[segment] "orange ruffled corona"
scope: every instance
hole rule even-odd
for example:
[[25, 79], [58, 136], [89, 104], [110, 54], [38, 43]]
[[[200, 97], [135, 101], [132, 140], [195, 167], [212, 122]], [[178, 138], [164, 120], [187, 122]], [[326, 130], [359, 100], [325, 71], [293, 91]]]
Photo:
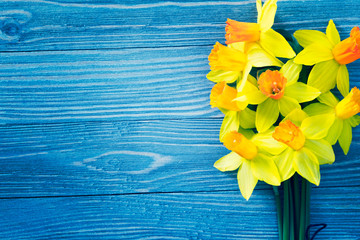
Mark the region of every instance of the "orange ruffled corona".
[[360, 58], [360, 32], [359, 27], [355, 27], [351, 30], [350, 37], [342, 41], [335, 46], [332, 51], [334, 57], [336, 61], [340, 64], [347, 64], [352, 62]]
[[232, 100], [237, 97], [237, 90], [227, 85], [226, 82], [221, 82], [214, 85], [214, 86], [211, 91], [210, 98], [210, 104], [212, 107], [216, 107], [225, 109], [233, 111], [238, 111], [242, 110], [237, 106], [237, 102]]
[[237, 71], [243, 71], [247, 60], [246, 54], [238, 50], [224, 46], [218, 42], [217, 41], [208, 58], [211, 71], [212, 70], [216, 70]]
[[289, 120], [280, 123], [278, 127], [276, 127], [274, 132], [272, 136], [273, 136], [273, 138], [280, 142], [282, 142], [286, 144], [290, 147], [295, 150], [299, 150], [304, 146], [305, 142], [305, 137], [300, 129]]
[[258, 81], [259, 88], [262, 93], [267, 96], [274, 99], [279, 99], [284, 95], [284, 91], [287, 80], [283, 75], [283, 74], [278, 71], [275, 71], [267, 70], [261, 74]]
[[255, 42], [259, 40], [260, 38], [260, 28], [259, 24], [255, 23], [238, 22], [238, 21], [227, 19], [225, 30], [226, 32], [225, 38], [227, 39], [226, 44], [229, 44], [237, 42]]
[[360, 90], [356, 87], [354, 87], [348, 95], [341, 101], [336, 105], [335, 110], [337, 116], [341, 119], [347, 119], [355, 115], [360, 112]]
[[235, 131], [231, 131], [224, 136], [224, 143], [225, 147], [232, 151], [236, 152], [238, 154], [244, 158], [250, 160], [257, 156], [258, 151], [256, 145], [249, 140], [241, 134]]

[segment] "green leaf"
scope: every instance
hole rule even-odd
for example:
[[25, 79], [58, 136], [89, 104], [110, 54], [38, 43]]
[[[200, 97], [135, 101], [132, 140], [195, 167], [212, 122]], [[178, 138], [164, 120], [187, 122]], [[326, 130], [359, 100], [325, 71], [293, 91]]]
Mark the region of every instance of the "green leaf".
[[300, 127], [301, 130], [307, 139], [321, 139], [326, 137], [329, 129], [332, 125], [334, 121], [335, 117], [333, 114], [321, 114], [323, 115], [318, 115], [306, 118], [302, 123]]
[[310, 139], [306, 140], [304, 147], [305, 147], [313, 152], [316, 156], [320, 165], [327, 164], [332, 164], [335, 160], [335, 155], [332, 146], [327, 141], [322, 139], [318, 140], [308, 140]]
[[232, 171], [238, 169], [242, 162], [242, 157], [237, 154], [238, 153], [232, 152], [231, 152], [214, 163], [214, 167], [223, 172], [226, 171]]
[[340, 42], [340, 37], [335, 25], [333, 21], [334, 20], [330, 20], [326, 30], [326, 35], [330, 43], [334, 46]]
[[270, 29], [265, 32], [261, 32], [260, 35], [260, 40], [259, 42], [262, 47], [267, 51], [277, 57], [287, 58], [291, 58], [295, 57], [295, 53], [289, 44], [283, 36], [272, 29]]
[[315, 154], [310, 150], [304, 147], [298, 151], [295, 151], [294, 155], [294, 162], [293, 166], [295, 170], [296, 171], [310, 182], [318, 186], [320, 182], [320, 174], [319, 163]]
[[248, 108], [245, 109], [239, 113], [240, 121], [240, 126], [245, 129], [255, 128], [255, 119], [256, 115], [255, 111], [253, 111]]
[[327, 135], [325, 139], [327, 141], [332, 145], [334, 145], [337, 141], [342, 132], [343, 127], [343, 123], [344, 121], [340, 119], [336, 118], [335, 118], [334, 122], [331, 127], [330, 127]]
[[305, 48], [295, 57], [294, 62], [298, 64], [311, 65], [325, 61], [326, 61], [330, 60], [334, 58], [331, 49], [328, 48], [324, 46], [317, 43], [313, 43]]
[[332, 47], [326, 35], [322, 32], [315, 30], [297, 30], [299, 31], [295, 31], [294, 36], [302, 47], [304, 47], [304, 48], [314, 43], [318, 43], [319, 44], [327, 47], [330, 48]]
[[311, 101], [313, 100], [321, 94], [321, 92], [317, 89], [300, 82], [297, 82], [289, 86], [286, 86], [285, 91], [285, 96], [290, 96], [295, 99], [300, 103]]
[[318, 89], [323, 93], [326, 92], [335, 87], [336, 78], [339, 66], [341, 66], [334, 60], [328, 60], [330, 61], [326, 61], [318, 63], [314, 66], [310, 73], [308, 80], [308, 85], [309, 85]]
[[352, 128], [350, 124], [346, 121], [345, 121], [343, 125], [343, 129], [341, 135], [340, 135], [338, 140], [341, 148], [342, 148], [345, 155], [347, 155], [348, 152], [352, 141]]
[[285, 181], [291, 177], [295, 172], [294, 168], [293, 167], [293, 156], [295, 151], [289, 147], [282, 153], [274, 158], [276, 164], [278, 168], [281, 179], [281, 181]]
[[341, 94], [345, 97], [348, 95], [349, 91], [349, 74], [346, 65], [340, 65], [339, 69], [338, 70], [336, 81], [337, 81], [337, 87]]
[[285, 117], [286, 116], [295, 109], [301, 109], [301, 107], [297, 100], [296, 100], [293, 98], [287, 96], [283, 96], [282, 98], [278, 100], [279, 107], [281, 115]]
[[240, 119], [239, 112], [233, 111], [228, 111], [225, 116], [222, 123], [220, 130], [219, 136], [220, 142], [223, 142], [223, 139], [226, 134], [232, 131], [238, 131], [238, 130], [240, 123]]
[[217, 70], [213, 70], [209, 72], [206, 77], [211, 81], [215, 82], [216, 83], [224, 81], [228, 83], [232, 83], [236, 81], [239, 76], [241, 72], [233, 71]]
[[269, 184], [272, 185], [279, 186], [281, 181], [278, 171], [277, 167], [274, 162], [273, 159], [266, 155], [262, 154], [258, 154], [254, 159], [250, 160], [251, 164], [251, 166], [254, 176], [260, 180], [264, 181]]
[[302, 65], [297, 64], [292, 61], [294, 60], [289, 60], [288, 62], [281, 67], [280, 72], [283, 73], [284, 76], [287, 80], [286, 88], [292, 84], [296, 83], [299, 77], [299, 75], [302, 69]]
[[237, 176], [238, 182], [239, 187], [243, 197], [247, 200], [249, 199], [258, 181], [258, 180], [253, 174], [251, 167], [251, 160], [244, 160], [240, 167], [239, 168]]
[[256, 128], [258, 132], [263, 132], [269, 129], [276, 121], [279, 115], [279, 109], [277, 101], [270, 98], [267, 99], [267, 100], [260, 104], [258, 106], [256, 113], [256, 118], [255, 122]]

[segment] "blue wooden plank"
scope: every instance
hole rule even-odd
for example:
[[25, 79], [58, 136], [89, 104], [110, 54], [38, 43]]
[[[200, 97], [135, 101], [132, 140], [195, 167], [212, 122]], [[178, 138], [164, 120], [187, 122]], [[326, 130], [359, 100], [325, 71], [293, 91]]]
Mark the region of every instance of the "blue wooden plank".
[[[0, 239], [148, 239], [235, 239], [248, 240], [253, 239], [262, 240], [277, 239], [276, 211], [272, 191], [268, 190], [256, 191], [250, 201], [245, 201], [238, 192], [188, 193], [124, 195], [122, 196], [82, 197], [22, 199], [0, 200]], [[351, 188], [320, 188], [312, 190], [312, 208], [311, 223], [327, 223], [328, 227], [315, 238], [321, 240], [352, 240], [360, 238], [360, 187]]]
[[[195, 120], [104, 122], [67, 123], [32, 125], [16, 125], [0, 127], [1, 136], [0, 145], [0, 197], [54, 196], [65, 195], [122, 193], [188, 191], [238, 190], [236, 172], [223, 173], [212, 167], [215, 161], [229, 152], [218, 140], [218, 133], [221, 123], [221, 119], [199, 119]], [[336, 148], [336, 161], [333, 165], [321, 166], [322, 177], [320, 187], [347, 187], [360, 185], [360, 163], [358, 154], [360, 137], [360, 128], [354, 130], [354, 143], [348, 155], [344, 156], [339, 148]], [[256, 189], [269, 189], [270, 187], [264, 184], [259, 184]]]
[[[42, 1], [35, 0], [27, 1], [2, 0], [0, 4], [0, 26], [2, 26], [0, 50], [5, 51], [59, 50], [70, 49], [126, 48], [143, 47], [211, 45], [216, 41], [223, 41], [225, 21], [228, 17], [242, 21], [256, 21], [256, 15], [255, 0], [249, 1], [238, 1], [234, 0], [222, 1], [168, 1], [164, 2], [142, 1]], [[358, 12], [360, 8], [360, 2], [356, 0], [307, 0], [301, 1], [288, 0], [279, 1], [275, 27], [287, 29], [293, 31], [300, 28], [308, 28], [324, 30], [330, 18], [334, 19], [340, 30], [343, 37], [348, 34], [351, 27], [360, 23]]]

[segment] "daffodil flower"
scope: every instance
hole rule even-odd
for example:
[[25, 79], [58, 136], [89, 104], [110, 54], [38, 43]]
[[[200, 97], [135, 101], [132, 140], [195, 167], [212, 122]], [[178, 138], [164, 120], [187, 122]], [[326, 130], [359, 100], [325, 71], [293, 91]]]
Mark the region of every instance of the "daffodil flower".
[[350, 37], [340, 42], [340, 37], [335, 25], [332, 20], [330, 20], [326, 30], [326, 34], [315, 30], [298, 30], [293, 34], [299, 43], [304, 49], [298, 54], [294, 60], [295, 63], [307, 65], [315, 65], [311, 71], [309, 76], [308, 83], [309, 85], [319, 89], [323, 94], [336, 86], [343, 96], [345, 96], [349, 93], [349, 74], [346, 65], [360, 58], [360, 32], [359, 27], [354, 27], [350, 33]]
[[296, 171], [310, 182], [318, 186], [320, 182], [320, 174], [319, 165], [326, 164], [332, 164], [335, 160], [335, 156], [331, 145], [324, 139], [328, 132], [330, 126], [335, 117], [320, 115], [309, 117], [304, 111], [296, 109], [287, 116], [275, 129], [273, 135], [274, 139], [287, 145], [287, 149], [274, 158], [279, 171], [282, 181], [289, 179]]
[[221, 171], [232, 171], [238, 169], [237, 177], [240, 190], [244, 198], [248, 200], [250, 197], [258, 181], [259, 180], [264, 181], [269, 184], [278, 186], [280, 183], [280, 176], [277, 167], [270, 154], [280, 154], [286, 147], [286, 146], [274, 140], [269, 133], [265, 134], [254, 134], [251, 130], [246, 132], [248, 138], [236, 131], [233, 131], [226, 134], [224, 138], [224, 143], [225, 147], [233, 151], [215, 162], [214, 166]]
[[360, 116], [355, 114], [357, 114], [360, 112], [360, 92], [358, 88], [354, 87], [348, 95], [344, 99], [340, 101], [330, 92], [321, 95], [318, 99], [321, 103], [314, 103], [306, 107], [304, 110], [307, 114], [311, 116], [319, 114], [323, 114], [324, 117], [330, 117], [335, 116], [335, 120], [331, 125], [326, 139], [330, 144], [334, 145], [338, 141], [345, 155], [348, 153], [352, 139], [352, 128], [357, 126], [360, 122]]
[[263, 50], [259, 45], [255, 44], [250, 44], [246, 46], [244, 43], [236, 43], [225, 46], [217, 42], [211, 52], [208, 58], [211, 71], [207, 74], [207, 78], [211, 81], [218, 83], [224, 81], [227, 83], [232, 83], [240, 79], [243, 87], [252, 68], [253, 67], [276, 66], [282, 66], [283, 63]]
[[212, 108], [216, 107], [220, 109], [225, 115], [221, 127], [219, 137], [220, 141], [223, 142], [223, 137], [229, 132], [238, 130], [239, 126], [245, 129], [255, 128], [255, 112], [247, 108], [247, 103], [242, 103], [233, 101], [235, 97], [236, 99], [237, 93], [236, 89], [229, 86], [224, 82], [220, 82], [215, 85], [212, 89], [210, 95], [210, 104]]
[[293, 58], [295, 55], [295, 53], [289, 44], [283, 36], [272, 29], [277, 8], [276, 0], [269, 0], [265, 2], [263, 6], [262, 5], [261, 0], [257, 0], [256, 3], [258, 12], [257, 23], [253, 23], [239, 22], [234, 20], [228, 19], [226, 23], [227, 25], [225, 29], [226, 33], [225, 37], [227, 41], [226, 40], [226, 44], [229, 44], [237, 42], [255, 42], [259, 43], [262, 48], [271, 54], [277, 57], [289, 58]]
[[278, 71], [267, 70], [261, 74], [257, 82], [258, 83], [249, 81], [245, 84], [243, 91], [238, 93], [238, 97], [234, 99], [235, 101], [254, 105], [258, 105], [256, 112], [256, 128], [258, 132], [263, 132], [267, 130], [275, 123], [279, 116], [279, 112], [283, 116], [288, 115], [293, 109], [301, 109], [300, 103], [311, 101], [320, 95], [320, 91], [303, 83], [297, 81], [302, 68], [301, 65], [295, 64], [291, 59]]

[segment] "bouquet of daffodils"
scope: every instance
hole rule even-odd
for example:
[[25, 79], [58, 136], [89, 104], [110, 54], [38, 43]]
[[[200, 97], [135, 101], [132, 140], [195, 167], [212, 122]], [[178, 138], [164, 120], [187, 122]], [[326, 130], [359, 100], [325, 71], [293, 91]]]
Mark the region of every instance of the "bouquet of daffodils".
[[226, 23], [226, 47], [217, 41], [209, 56], [210, 72], [206, 78], [216, 83], [210, 93], [210, 105], [217, 108], [225, 114], [218, 137], [230, 153], [216, 161], [214, 166], [221, 171], [238, 171], [237, 177], [240, 190], [243, 197], [248, 200], [259, 180], [278, 187], [283, 181], [283, 198], [280, 198], [278, 188], [274, 187], [275, 197], [278, 209], [279, 239], [303, 239], [307, 236], [306, 229], [309, 225], [309, 207], [310, 183], [320, 185], [320, 165], [334, 163], [335, 157], [332, 146], [338, 142], [344, 153], [348, 153], [352, 139], [352, 128], [360, 124], [360, 91], [356, 87], [349, 89], [349, 75], [346, 65], [360, 58], [360, 31], [358, 26], [352, 29], [348, 38], [341, 41], [339, 34], [333, 21], [330, 20], [325, 33], [314, 30], [298, 30], [292, 35], [285, 33], [281, 34], [272, 28], [277, 7], [276, 0], [267, 0], [263, 6], [261, 0], [256, 0], [258, 14], [257, 23], [246, 23], [228, 19]]

